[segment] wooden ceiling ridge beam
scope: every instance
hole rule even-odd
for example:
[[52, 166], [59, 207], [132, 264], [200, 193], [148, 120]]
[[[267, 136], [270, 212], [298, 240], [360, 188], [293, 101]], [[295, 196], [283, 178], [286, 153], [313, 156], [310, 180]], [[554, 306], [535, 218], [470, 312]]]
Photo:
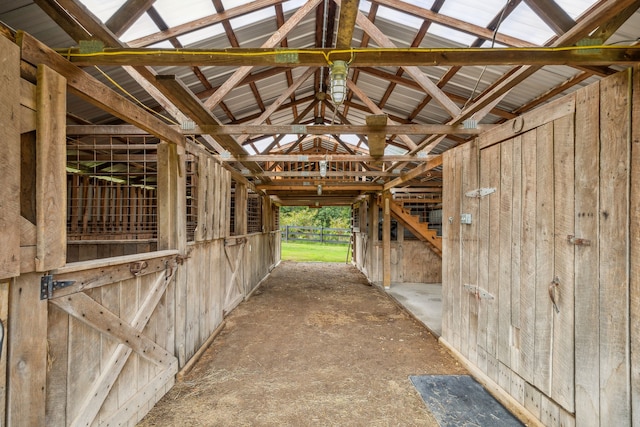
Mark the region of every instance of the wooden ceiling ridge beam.
[[[278, 29], [262, 46], [264, 48], [275, 48], [287, 34], [296, 27], [301, 20], [322, 1], [320, 0], [309, 0], [292, 15], [283, 26]], [[253, 66], [240, 66], [218, 89], [204, 102], [204, 106], [208, 109], [212, 111], [233, 88], [251, 72]]]
[[33, 64], [44, 64], [65, 77], [70, 91], [82, 99], [127, 122], [133, 124], [165, 141], [179, 145], [184, 146], [186, 140], [182, 134], [111, 89], [82, 70], [67, 61], [55, 52], [29, 34], [22, 32], [17, 32], [17, 44], [21, 47], [22, 57], [26, 62]]
[[[436, 84], [431, 81], [429, 77], [425, 74], [416, 66], [403, 66], [405, 72], [413, 78], [423, 89], [427, 93], [431, 95], [435, 101], [439, 103], [444, 110], [454, 117], [460, 112], [460, 108], [438, 88]], [[356, 23], [381, 47], [386, 48], [396, 48], [395, 44], [385, 35], [368, 19], [360, 12], [358, 12]]]
[[151, 7], [156, 0], [128, 0], [106, 21], [105, 25], [118, 37], [122, 36], [126, 31], [129, 28]]
[[270, 7], [288, 0], [255, 0], [242, 5], [229, 9], [222, 13], [205, 16], [189, 22], [172, 27], [166, 30], [157, 32], [128, 42], [131, 47], [144, 47], [165, 41], [171, 38], [183, 35], [215, 25], [231, 19], [243, 16], [262, 9]]
[[[296, 81], [292, 84], [256, 119], [252, 121], [251, 125], [259, 125], [266, 121], [271, 116], [300, 86], [303, 83], [315, 72], [314, 68], [309, 67], [304, 72]], [[249, 135], [242, 135], [236, 139], [240, 145], [249, 138]]]

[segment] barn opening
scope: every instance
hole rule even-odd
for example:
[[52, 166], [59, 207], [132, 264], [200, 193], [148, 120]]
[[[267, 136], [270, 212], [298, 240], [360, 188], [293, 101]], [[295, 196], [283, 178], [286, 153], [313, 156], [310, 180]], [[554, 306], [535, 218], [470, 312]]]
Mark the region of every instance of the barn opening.
[[639, 423], [639, 232], [638, 157], [640, 89], [639, 4], [634, 0], [488, 0], [484, 2], [379, 0], [363, 2], [329, 0], [240, 2], [188, 0], [182, 8], [165, 1], [24, 0], [0, 4], [0, 118], [3, 146], [0, 152], [0, 333], [0, 420], [8, 425], [135, 424], [175, 382], [176, 375], [212, 340], [223, 321], [271, 275], [281, 259], [281, 206], [350, 206], [352, 211], [350, 240], [354, 266], [378, 289], [391, 293], [408, 284], [436, 284], [443, 299], [440, 344], [510, 408], [530, 423], [548, 425], [635, 425]]

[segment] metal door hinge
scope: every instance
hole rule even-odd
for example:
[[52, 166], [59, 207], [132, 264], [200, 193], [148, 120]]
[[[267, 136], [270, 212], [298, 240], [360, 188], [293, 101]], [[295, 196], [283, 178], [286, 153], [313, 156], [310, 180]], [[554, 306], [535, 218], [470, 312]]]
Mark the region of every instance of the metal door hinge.
[[477, 286], [478, 285], [465, 284], [463, 286], [465, 290], [476, 295], [476, 297], [480, 299], [484, 299], [493, 300], [494, 296], [485, 290]]
[[590, 246], [591, 243], [590, 240], [581, 238], [576, 238], [576, 237], [572, 235], [568, 235], [567, 238], [568, 242], [575, 245], [580, 246]]
[[473, 190], [465, 193], [466, 198], [467, 197], [476, 198], [481, 198], [496, 192], [496, 188], [478, 188], [480, 189]]
[[46, 275], [41, 278], [40, 300], [50, 299], [53, 297], [53, 293], [55, 290], [64, 288], [69, 286], [75, 283], [75, 281], [57, 281], [53, 280], [53, 275]]

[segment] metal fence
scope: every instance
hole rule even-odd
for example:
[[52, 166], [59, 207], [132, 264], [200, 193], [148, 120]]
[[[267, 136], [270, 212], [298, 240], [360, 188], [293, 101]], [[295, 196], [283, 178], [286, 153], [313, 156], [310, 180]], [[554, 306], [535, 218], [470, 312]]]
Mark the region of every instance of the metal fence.
[[351, 234], [351, 228], [329, 228], [321, 227], [299, 226], [292, 226], [288, 225], [281, 229], [283, 241], [299, 241], [325, 243], [338, 244], [347, 244], [350, 242]]

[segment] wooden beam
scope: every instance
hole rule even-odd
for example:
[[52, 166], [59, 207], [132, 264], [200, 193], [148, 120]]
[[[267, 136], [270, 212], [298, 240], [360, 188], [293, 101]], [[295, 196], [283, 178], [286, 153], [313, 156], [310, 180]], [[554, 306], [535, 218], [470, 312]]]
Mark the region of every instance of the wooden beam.
[[0, 279], [15, 277], [20, 275], [20, 225], [21, 161], [20, 112], [21, 107], [20, 96], [21, 91], [20, 66], [20, 54], [19, 49], [12, 41], [0, 36], [0, 49], [3, 53], [3, 59], [0, 63], [0, 91], [2, 102], [0, 106], [0, 122], [3, 128], [3, 141], [0, 153], [0, 170], [2, 170], [2, 185], [0, 185], [0, 233], [2, 240], [0, 247]]
[[183, 24], [172, 27], [164, 31], [160, 31], [128, 42], [131, 47], [143, 47], [153, 45], [164, 41], [218, 24], [228, 20], [246, 15], [256, 11], [283, 3], [288, 0], [255, 0], [234, 8], [229, 9], [224, 12], [206, 16]]
[[77, 96], [125, 121], [135, 125], [162, 139], [175, 144], [184, 145], [184, 138], [181, 133], [175, 130], [122, 96], [116, 93], [105, 85], [82, 70], [64, 59], [49, 48], [28, 34], [19, 31], [16, 36], [17, 44], [22, 48], [22, 59], [32, 64], [44, 64], [63, 76], [67, 79], [69, 90]]
[[340, 13], [338, 26], [338, 30], [336, 38], [336, 49], [346, 49], [350, 47], [352, 41], [358, 9], [359, 1], [357, 0], [342, 0], [340, 7]]
[[146, 11], [150, 7], [155, 3], [155, 0], [128, 0], [107, 20], [106, 25], [115, 35], [119, 37], [139, 19]]
[[[320, 3], [320, 0], [309, 0], [292, 15], [287, 22], [274, 33], [262, 46], [264, 48], [273, 48], [277, 46], [292, 29], [296, 27], [299, 22], [312, 10]], [[234, 74], [226, 80], [224, 84], [210, 97], [206, 100], [204, 104], [207, 109], [213, 110], [232, 89], [249, 73], [253, 67], [247, 64], [247, 61], [243, 61], [242, 64]]]
[[413, 155], [389, 155], [379, 158], [368, 155], [352, 154], [305, 154], [301, 155], [289, 154], [268, 154], [266, 155], [228, 156], [219, 155], [214, 157], [222, 162], [239, 162], [244, 161], [267, 162], [317, 162], [322, 160], [326, 160], [330, 162], [367, 162], [374, 161], [399, 162], [426, 162], [438, 156], [430, 156], [420, 157]]
[[438, 155], [427, 162], [413, 169], [409, 172], [389, 182], [384, 185], [384, 189], [387, 190], [400, 186], [409, 181], [434, 168], [442, 165], [443, 161], [442, 155]]
[[[381, 184], [364, 183], [359, 183], [339, 184], [319, 182], [323, 187], [323, 192], [350, 192], [354, 191], [369, 192], [382, 191], [383, 187]], [[264, 184], [256, 185], [257, 191], [264, 190], [268, 192], [279, 191], [291, 192], [298, 191], [306, 193], [314, 193], [318, 190], [316, 184], [310, 185], [282, 185], [275, 183], [270, 184]]]
[[564, 9], [557, 4], [554, 0], [524, 0], [527, 5], [558, 35], [561, 35], [570, 30], [576, 23], [567, 13]]
[[[375, 0], [378, 4], [384, 6], [436, 23], [452, 29], [490, 41], [493, 37], [494, 33], [492, 29], [486, 28], [458, 19], [438, 13], [432, 11], [407, 2], [395, 0]], [[515, 47], [520, 47], [535, 46], [531, 42], [498, 33], [496, 36], [496, 42], [506, 46]]]
[[[252, 122], [252, 125], [260, 125], [266, 120], [298, 89], [300, 85], [310, 77], [316, 70], [310, 67], [292, 84], [266, 109], [257, 119]], [[247, 135], [243, 135], [236, 140], [240, 145], [250, 137]]]
[[37, 68], [36, 171], [36, 256], [35, 261], [36, 271], [42, 272], [64, 266], [66, 262], [66, 247], [67, 243], [66, 224], [67, 195], [66, 186], [66, 137], [64, 124], [66, 120], [67, 81], [59, 74], [42, 64]]
[[[350, 90], [375, 114], [382, 115], [386, 114], [351, 80], [347, 80], [347, 85]], [[416, 145], [407, 135], [403, 133], [398, 135], [400, 139], [408, 148], [408, 149], [412, 149], [416, 147]], [[387, 125], [393, 125], [395, 124], [391, 119], [387, 119]]]
[[[376, 42], [382, 44], [384, 48], [375, 48], [340, 50], [318, 48], [294, 49], [263, 47], [257, 48], [209, 49], [169, 49], [105, 48], [103, 52], [84, 54], [77, 49], [64, 49], [56, 51], [77, 66], [107, 65], [122, 66], [236, 66], [240, 67], [229, 79], [234, 85], [225, 82], [211, 96], [221, 91], [226, 94], [245, 79], [254, 66], [301, 67], [327, 67], [327, 57], [333, 60], [351, 60], [350, 68], [385, 66], [402, 66], [411, 77], [417, 79], [415, 83], [425, 90], [433, 91], [441, 98], [446, 95], [433, 83], [425, 83], [426, 76], [421, 70], [419, 74], [414, 67], [421, 66], [474, 66], [493, 65], [497, 66], [534, 65], [538, 66], [555, 65], [582, 66], [634, 65], [640, 61], [640, 45], [583, 46], [543, 47], [511, 48], [398, 48], [385, 42], [386, 37], [365, 18], [366, 27], [377, 35]], [[205, 104], [211, 109], [218, 104], [217, 98], [209, 98]], [[447, 110], [457, 111], [450, 102], [438, 100], [447, 104]]]
[[385, 289], [389, 289], [391, 285], [391, 205], [391, 195], [388, 191], [384, 191], [382, 198], [383, 204], [382, 208], [383, 220], [382, 235], [383, 257], [383, 279], [382, 284]]

